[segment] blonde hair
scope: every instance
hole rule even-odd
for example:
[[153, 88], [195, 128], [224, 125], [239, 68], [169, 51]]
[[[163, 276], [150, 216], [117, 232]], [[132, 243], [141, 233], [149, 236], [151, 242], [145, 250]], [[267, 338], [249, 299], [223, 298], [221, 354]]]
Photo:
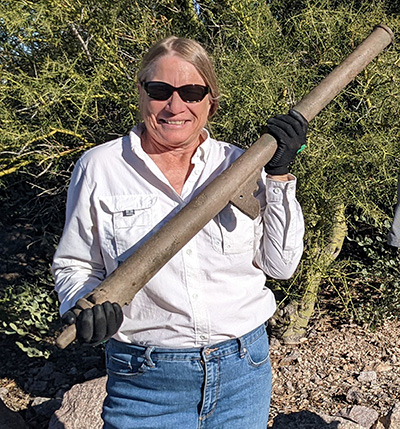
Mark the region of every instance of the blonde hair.
[[184, 38], [179, 38], [175, 36], [170, 36], [161, 40], [151, 47], [147, 53], [143, 58], [140, 69], [137, 75], [139, 83], [144, 82], [151, 72], [154, 65], [159, 58], [169, 55], [176, 55], [193, 65], [197, 70], [206, 84], [210, 89], [211, 106], [209, 114], [209, 118], [214, 115], [218, 107], [218, 102], [219, 92], [216, 75], [210, 58], [204, 48], [197, 42], [193, 40]]

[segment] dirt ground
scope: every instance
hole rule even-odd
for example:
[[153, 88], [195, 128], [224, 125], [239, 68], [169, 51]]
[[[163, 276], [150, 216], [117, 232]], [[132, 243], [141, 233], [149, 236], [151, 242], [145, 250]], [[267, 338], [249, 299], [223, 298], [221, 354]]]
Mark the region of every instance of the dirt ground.
[[[327, 316], [314, 318], [303, 341], [297, 345], [284, 345], [274, 338], [271, 339], [271, 358], [273, 370], [273, 392], [269, 426], [278, 414], [289, 414], [307, 410], [318, 414], [335, 415], [339, 410], [355, 404], [374, 409], [381, 415], [386, 414], [391, 407], [400, 400], [400, 323], [396, 321], [389, 321], [374, 331], [362, 326], [347, 324], [340, 325]], [[48, 417], [39, 416], [32, 412], [33, 401], [38, 397], [57, 398], [73, 384], [85, 381], [88, 377], [105, 375], [102, 349], [84, 348], [74, 346], [67, 350], [57, 352], [47, 360], [36, 358], [29, 358], [16, 347], [11, 338], [3, 335], [0, 339], [0, 361], [2, 362], [0, 376], [0, 392], [4, 402], [11, 409], [18, 412], [24, 417], [30, 428], [47, 428]], [[54, 372], [47, 376], [48, 383], [40, 382], [38, 376], [45, 366]]]
[[[329, 300], [321, 305], [311, 321], [306, 335], [300, 344], [292, 346], [282, 344], [277, 340], [271, 337], [271, 358], [273, 370], [273, 392], [269, 426], [277, 415], [307, 411], [320, 414], [335, 415], [339, 410], [355, 404], [375, 409], [380, 415], [386, 414], [391, 407], [400, 400], [400, 319], [388, 320], [374, 331], [370, 327], [347, 323], [337, 316], [333, 317], [329, 307]], [[53, 406], [57, 406], [62, 394], [74, 384], [105, 375], [103, 352], [101, 348], [71, 346], [64, 350], [57, 350], [54, 346], [54, 352], [49, 359], [39, 358], [30, 358], [15, 345], [16, 336], [0, 334], [0, 397], [10, 410], [18, 411], [32, 429], [42, 429], [47, 427], [50, 412], [39, 414], [34, 411], [36, 404], [44, 398], [54, 399]], [[28, 272], [32, 272], [39, 263], [45, 265], [50, 258], [51, 246], [43, 253], [43, 237], [39, 229], [15, 226], [6, 228], [2, 227], [0, 234], [0, 286], [14, 283]]]
[[328, 317], [314, 319], [303, 342], [295, 346], [286, 346], [273, 339], [271, 343], [271, 358], [274, 375], [274, 390], [271, 408], [271, 419], [280, 413], [287, 414], [300, 411], [306, 411], [333, 416], [341, 409], [354, 405], [360, 405], [376, 410], [381, 416], [386, 414], [394, 404], [400, 401], [400, 324], [398, 320], [388, 321], [374, 331], [366, 327], [349, 324], [340, 325]]

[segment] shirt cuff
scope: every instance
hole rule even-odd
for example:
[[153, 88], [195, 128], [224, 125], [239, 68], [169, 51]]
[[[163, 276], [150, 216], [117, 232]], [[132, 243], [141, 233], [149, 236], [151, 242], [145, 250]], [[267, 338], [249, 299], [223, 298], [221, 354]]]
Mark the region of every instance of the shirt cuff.
[[290, 180], [285, 182], [273, 180], [267, 177], [266, 195], [268, 203], [275, 202], [282, 202], [284, 198], [289, 202], [295, 200], [296, 196], [296, 188], [297, 180], [295, 176], [291, 175]]

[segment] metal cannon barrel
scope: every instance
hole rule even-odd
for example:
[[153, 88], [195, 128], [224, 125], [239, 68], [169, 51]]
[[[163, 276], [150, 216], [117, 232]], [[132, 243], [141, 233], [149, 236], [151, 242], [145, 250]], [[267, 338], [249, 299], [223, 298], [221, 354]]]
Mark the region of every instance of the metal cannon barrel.
[[[253, 194], [257, 187], [257, 181], [263, 166], [269, 162], [278, 147], [276, 141], [270, 134], [264, 134], [228, 168], [216, 178], [198, 195], [160, 229], [156, 232], [133, 254], [95, 289], [76, 303], [83, 309], [106, 301], [117, 302], [122, 306], [129, 304], [140, 289], [213, 218], [230, 202], [254, 219], [259, 213], [259, 205]], [[390, 28], [384, 25], [378, 25], [368, 37], [340, 64], [293, 108], [310, 121], [387, 46], [393, 41], [394, 36]], [[76, 338], [76, 325], [70, 325], [62, 332], [55, 343], [60, 348], [64, 348]]]

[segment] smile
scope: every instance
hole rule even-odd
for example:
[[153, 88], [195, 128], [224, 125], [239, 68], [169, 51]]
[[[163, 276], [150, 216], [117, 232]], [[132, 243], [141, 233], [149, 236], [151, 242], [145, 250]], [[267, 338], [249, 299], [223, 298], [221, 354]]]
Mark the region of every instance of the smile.
[[167, 124], [172, 125], [181, 125], [185, 124], [185, 120], [176, 121], [170, 120], [161, 119], [161, 121]]

